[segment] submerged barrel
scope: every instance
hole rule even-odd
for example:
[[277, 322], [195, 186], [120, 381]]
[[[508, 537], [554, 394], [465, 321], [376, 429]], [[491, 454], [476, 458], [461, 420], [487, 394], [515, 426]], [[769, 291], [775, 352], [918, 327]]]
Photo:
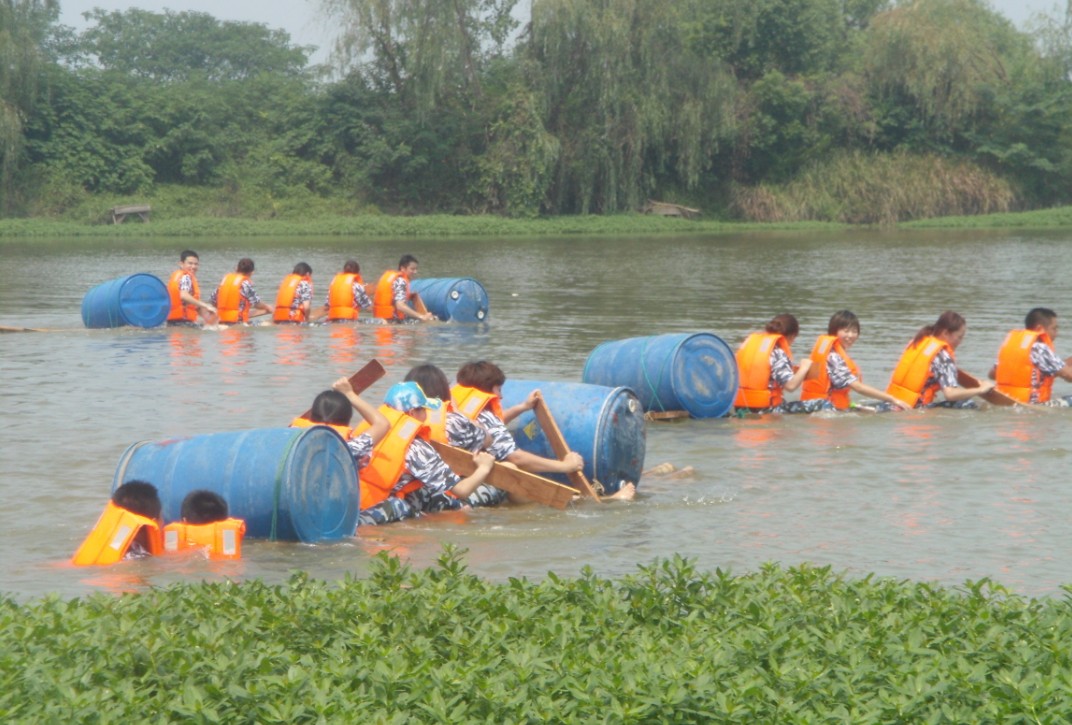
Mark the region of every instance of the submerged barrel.
[[[607, 494], [616, 493], [623, 481], [638, 482], [643, 468], [646, 443], [646, 429], [641, 406], [632, 391], [624, 387], [610, 387], [578, 383], [565, 383], [508, 379], [502, 388], [504, 408], [523, 402], [532, 390], [539, 389], [568, 446], [583, 457], [585, 462], [584, 473], [589, 479], [599, 481]], [[519, 448], [544, 457], [555, 458], [554, 454], [532, 411], [527, 411], [510, 423], [510, 427]], [[563, 482], [569, 482], [565, 475], [547, 474], [551, 478]]]
[[165, 523], [180, 520], [181, 502], [187, 493], [204, 488], [220, 495], [228, 502], [230, 515], [245, 520], [248, 537], [289, 541], [314, 542], [338, 540], [355, 534], [359, 509], [359, 492], [354, 461], [343, 439], [330, 428], [317, 426], [304, 428], [259, 429], [211, 434], [157, 442], [144, 441], [131, 445], [121, 456], [113, 481], [113, 489], [130, 480], [142, 480], [154, 484], [160, 493]]
[[166, 286], [159, 278], [147, 273], [138, 273], [105, 282], [89, 290], [83, 298], [81, 312], [84, 325], [88, 328], [112, 328], [127, 325], [148, 328], [164, 324], [170, 309], [170, 297]]
[[646, 411], [662, 411], [683, 410], [696, 418], [722, 417], [732, 408], [738, 386], [738, 370], [734, 352], [721, 338], [709, 333], [677, 333], [610, 341], [600, 344], [589, 354], [582, 376], [583, 382], [602, 385], [625, 386], [633, 389]]
[[412, 280], [410, 284], [411, 290], [418, 293], [429, 311], [436, 315], [440, 320], [460, 322], [485, 322], [489, 311], [489, 300], [484, 288], [476, 279], [467, 278], [433, 278]]

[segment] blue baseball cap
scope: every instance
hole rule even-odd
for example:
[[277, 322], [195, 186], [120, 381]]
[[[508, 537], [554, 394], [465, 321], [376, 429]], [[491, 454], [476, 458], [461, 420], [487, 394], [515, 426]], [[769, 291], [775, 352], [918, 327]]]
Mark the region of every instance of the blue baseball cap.
[[399, 411], [405, 413], [418, 408], [424, 408], [436, 410], [442, 406], [442, 402], [437, 398], [428, 398], [416, 382], [409, 381], [395, 384], [386, 392], [384, 403]]

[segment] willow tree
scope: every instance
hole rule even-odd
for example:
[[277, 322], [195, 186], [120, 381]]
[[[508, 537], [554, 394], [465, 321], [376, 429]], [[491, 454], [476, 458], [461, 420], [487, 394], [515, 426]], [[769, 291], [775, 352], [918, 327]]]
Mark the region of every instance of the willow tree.
[[459, 97], [470, 106], [479, 104], [482, 94], [481, 76], [488, 58], [500, 55], [518, 24], [510, 14], [517, 0], [320, 0], [324, 12], [336, 21], [340, 33], [335, 47], [344, 69], [355, 67], [376, 85], [391, 92], [421, 118], [425, 118], [436, 108]]
[[23, 129], [36, 101], [46, 60], [43, 45], [50, 27], [58, 18], [59, 6], [57, 0], [0, 0], [0, 212], [8, 212], [13, 208], [12, 181], [20, 161], [23, 143]]
[[964, 129], [987, 103], [996, 88], [1008, 83], [999, 40], [1009, 25], [980, 0], [912, 0], [874, 18], [870, 27], [865, 61], [867, 73], [877, 97], [893, 105], [907, 105], [920, 121], [932, 143], [946, 143]]
[[529, 83], [542, 101], [545, 130], [557, 139], [558, 160], [553, 182], [547, 193], [546, 209], [556, 212], [607, 212], [635, 208], [658, 187], [696, 189], [716, 149], [731, 130], [734, 83], [718, 64], [697, 55], [688, 45], [686, 29], [696, 20], [697, 0], [677, 2], [651, 0], [534, 0], [526, 56], [531, 70]]

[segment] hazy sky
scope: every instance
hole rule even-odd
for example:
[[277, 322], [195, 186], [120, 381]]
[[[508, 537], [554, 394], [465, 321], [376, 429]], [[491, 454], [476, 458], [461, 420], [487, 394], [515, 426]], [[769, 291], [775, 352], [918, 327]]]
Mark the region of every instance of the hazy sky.
[[[293, 42], [303, 45], [315, 45], [322, 48], [313, 61], [322, 61], [333, 40], [331, 28], [322, 19], [318, 11], [319, 3], [315, 0], [166, 0], [161, 2], [150, 0], [61, 0], [61, 23], [81, 29], [87, 26], [81, 14], [97, 6], [106, 10], [123, 10], [135, 7], [155, 11], [167, 9], [178, 12], [185, 11], [205, 12], [221, 20], [233, 20], [263, 23], [273, 28], [282, 28], [289, 33]], [[1057, 15], [1058, 0], [991, 0], [991, 5], [1021, 27], [1034, 13], [1045, 12]], [[527, 2], [518, 3], [527, 7]]]

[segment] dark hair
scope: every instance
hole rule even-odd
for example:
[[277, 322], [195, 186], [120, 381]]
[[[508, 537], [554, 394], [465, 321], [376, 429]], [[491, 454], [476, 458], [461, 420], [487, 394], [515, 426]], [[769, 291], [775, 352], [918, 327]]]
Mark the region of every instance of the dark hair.
[[200, 525], [222, 521], [228, 518], [228, 506], [225, 500], [217, 493], [202, 489], [190, 492], [184, 498], [181, 504], [181, 518], [189, 524]]
[[302, 276], [311, 275], [313, 271], [310, 265], [304, 262], [298, 262], [293, 269], [293, 273]]
[[797, 319], [791, 314], [787, 313], [783, 313], [776, 316], [769, 321], [765, 327], [766, 332], [772, 334], [779, 334], [787, 337], [796, 336], [799, 332], [799, 325]]
[[1039, 326], [1048, 324], [1057, 317], [1056, 312], [1048, 308], [1037, 307], [1029, 311], [1025, 318], [1025, 329], [1032, 329]]
[[243, 258], [238, 261], [236, 270], [238, 273], [247, 275], [253, 272], [255, 268], [253, 260], [249, 258]]
[[924, 337], [931, 336], [936, 336], [943, 332], [948, 333], [954, 333], [960, 330], [965, 326], [966, 322], [965, 318], [958, 313], [953, 311], [947, 310], [942, 313], [934, 324], [922, 327], [917, 333], [912, 342], [913, 345], [919, 343]]
[[345, 395], [335, 390], [327, 390], [318, 394], [314, 400], [311, 408], [310, 421], [332, 425], [350, 425], [353, 413], [352, 405]]
[[457, 382], [461, 385], [478, 389], [484, 392], [491, 393], [494, 387], [505, 383], [506, 377], [504, 373], [499, 367], [488, 361], [468, 362], [460, 368], [457, 375]]
[[193, 257], [199, 259], [199, 255], [195, 251], [191, 250], [183, 250], [180, 255], [180, 262], [185, 262], [189, 257]]
[[855, 330], [858, 334], [860, 331], [860, 326], [858, 318], [854, 313], [848, 310], [841, 310], [833, 314], [828, 324], [828, 335], [836, 335], [841, 329], [850, 329]]
[[407, 266], [411, 263], [416, 263], [418, 262], [417, 258], [410, 254], [406, 254], [401, 257], [398, 266], [399, 270]]
[[132, 480], [122, 484], [113, 492], [111, 500], [115, 505], [134, 513], [152, 519], [157, 520], [161, 517], [162, 505], [156, 488], [153, 484], [140, 480]]
[[422, 364], [411, 369], [404, 378], [405, 382], [413, 381], [419, 385], [426, 396], [437, 398], [444, 401], [449, 401], [451, 396], [450, 385], [445, 373], [435, 365], [429, 364]]
[[356, 274], [360, 273], [360, 267], [359, 263], [355, 260], [349, 260], [344, 263], [343, 272], [345, 273], [352, 274]]

